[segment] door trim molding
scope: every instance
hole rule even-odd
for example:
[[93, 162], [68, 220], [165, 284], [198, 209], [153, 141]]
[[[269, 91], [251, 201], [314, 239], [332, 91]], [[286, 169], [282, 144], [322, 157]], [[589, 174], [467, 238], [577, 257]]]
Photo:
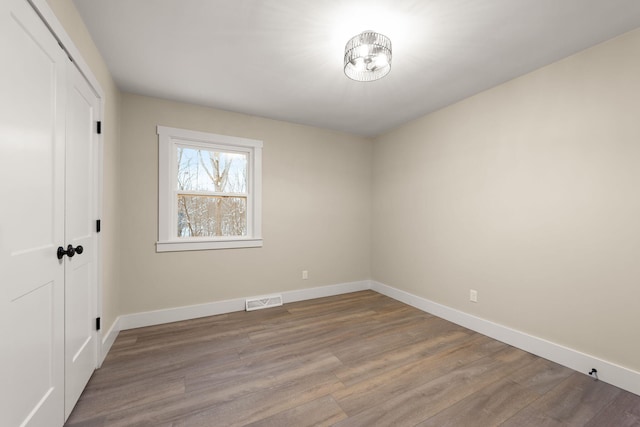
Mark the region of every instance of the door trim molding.
[[29, 2], [50, 30], [54, 36], [64, 47], [64, 48], [71, 57], [74, 63], [87, 80], [102, 102], [105, 98], [104, 93], [100, 84], [87, 63], [82, 56], [80, 52], [48, 4], [46, 0], [25, 0]]

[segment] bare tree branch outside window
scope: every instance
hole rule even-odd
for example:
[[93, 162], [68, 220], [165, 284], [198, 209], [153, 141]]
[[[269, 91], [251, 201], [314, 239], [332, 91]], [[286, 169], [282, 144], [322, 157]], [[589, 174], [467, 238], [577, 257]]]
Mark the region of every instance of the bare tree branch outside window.
[[177, 192], [178, 214], [177, 237], [206, 237], [247, 236], [247, 161], [247, 154], [182, 147], [177, 147]]

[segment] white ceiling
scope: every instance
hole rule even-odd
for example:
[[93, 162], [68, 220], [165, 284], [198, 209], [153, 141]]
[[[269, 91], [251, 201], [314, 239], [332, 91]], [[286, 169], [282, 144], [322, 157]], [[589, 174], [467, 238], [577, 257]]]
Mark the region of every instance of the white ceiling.
[[[182, 101], [243, 113], [370, 136], [377, 135], [413, 119], [640, 26], [640, 1], [636, 0], [208, 0], [74, 0], [117, 84], [124, 91]], [[381, 80], [363, 83], [350, 80], [342, 73], [344, 46], [350, 37], [370, 28], [392, 38], [393, 62], [390, 74]]]

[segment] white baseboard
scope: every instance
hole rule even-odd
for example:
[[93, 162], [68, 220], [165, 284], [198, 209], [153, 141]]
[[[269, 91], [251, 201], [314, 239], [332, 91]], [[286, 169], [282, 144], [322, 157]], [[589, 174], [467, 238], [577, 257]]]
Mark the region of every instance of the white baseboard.
[[243, 311], [245, 308], [243, 297], [238, 299], [226, 300], [194, 305], [177, 307], [124, 315], [119, 316], [121, 330], [125, 330], [174, 322], [228, 313], [238, 311]]
[[[593, 368], [598, 369], [598, 379], [640, 396], [640, 373], [584, 353], [466, 313], [375, 281], [367, 280], [291, 291], [281, 292], [284, 304], [298, 301], [314, 299], [370, 289], [419, 309], [528, 352], [586, 374]], [[137, 313], [119, 316], [102, 340], [101, 364], [113, 344], [120, 330], [124, 330], [245, 310], [245, 297], [229, 300]]]
[[115, 341], [120, 331], [120, 317], [118, 317], [113, 323], [109, 330], [103, 335], [98, 356], [98, 363], [97, 367], [99, 368], [102, 364], [107, 355]]
[[638, 395], [640, 395], [640, 373], [584, 353], [549, 341], [463, 312], [372, 280], [370, 289], [429, 313], [500, 341], [549, 360], [579, 372], [587, 373], [593, 368], [597, 368], [599, 380], [610, 384]]
[[283, 302], [288, 303], [325, 297], [366, 290], [370, 290], [370, 280], [353, 282], [318, 287], [299, 290], [283, 292]]
[[[247, 297], [187, 306], [123, 315], [118, 318], [119, 328], [124, 330], [204, 317], [245, 310], [245, 302]], [[318, 298], [370, 289], [370, 281], [360, 281], [291, 291], [279, 292], [271, 292], [275, 294], [281, 294], [285, 303]]]

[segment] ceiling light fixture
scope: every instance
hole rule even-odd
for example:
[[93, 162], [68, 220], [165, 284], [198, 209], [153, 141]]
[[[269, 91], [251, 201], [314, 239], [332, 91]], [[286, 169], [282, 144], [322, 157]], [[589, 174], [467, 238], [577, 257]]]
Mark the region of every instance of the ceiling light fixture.
[[388, 74], [391, 68], [392, 52], [392, 48], [390, 39], [382, 34], [371, 31], [365, 31], [350, 39], [345, 46], [344, 63], [344, 73], [351, 79], [358, 81], [373, 81], [381, 78]]

